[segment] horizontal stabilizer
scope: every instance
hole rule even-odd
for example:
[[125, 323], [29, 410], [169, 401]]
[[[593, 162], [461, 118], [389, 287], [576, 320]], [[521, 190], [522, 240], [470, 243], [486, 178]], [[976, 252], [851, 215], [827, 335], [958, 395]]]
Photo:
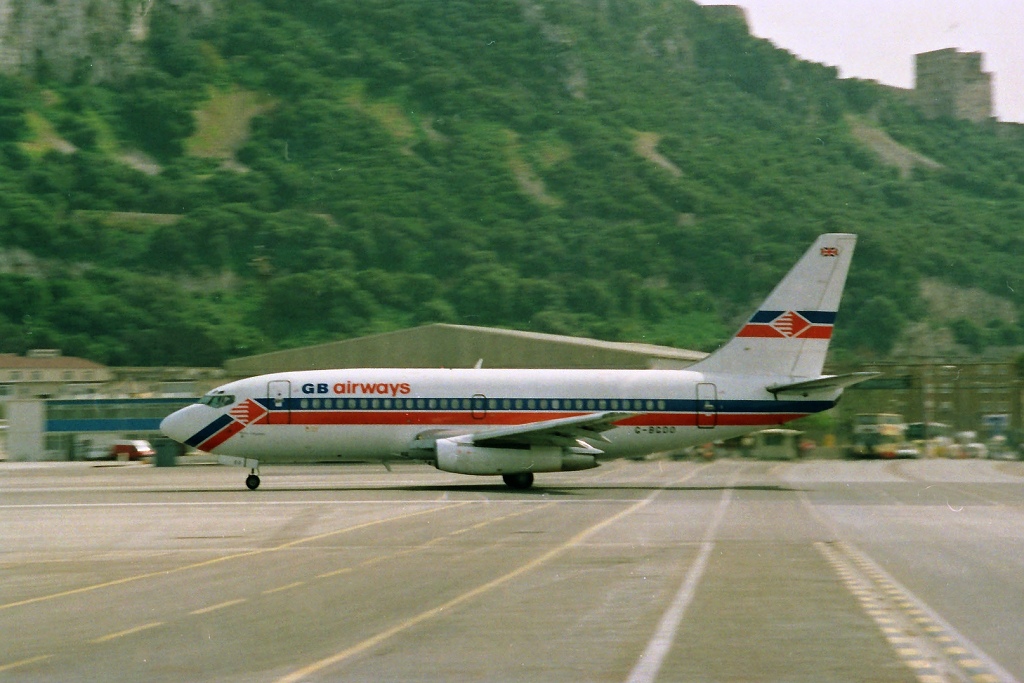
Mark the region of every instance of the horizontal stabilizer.
[[772, 386], [767, 387], [767, 390], [777, 396], [781, 393], [790, 394], [807, 394], [820, 391], [841, 390], [871, 379], [882, 374], [875, 372], [856, 372], [847, 374], [820, 377], [816, 379]]

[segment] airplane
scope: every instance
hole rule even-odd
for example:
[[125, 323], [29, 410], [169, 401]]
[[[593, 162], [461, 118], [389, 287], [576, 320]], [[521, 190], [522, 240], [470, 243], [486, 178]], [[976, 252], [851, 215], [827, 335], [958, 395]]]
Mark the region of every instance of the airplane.
[[727, 439], [833, 408], [846, 388], [878, 374], [821, 375], [857, 235], [836, 233], [820, 235], [735, 336], [715, 352], [685, 369], [450, 369], [364, 368], [281, 372], [234, 381], [209, 391], [199, 402], [174, 412], [161, 422], [161, 432], [191, 448], [216, 454], [221, 462], [250, 469], [245, 485], [254, 490], [260, 485], [259, 465], [273, 463], [426, 462], [443, 471], [468, 475], [501, 476], [510, 489], [530, 489], [535, 474], [591, 469], [607, 459], [644, 456]]

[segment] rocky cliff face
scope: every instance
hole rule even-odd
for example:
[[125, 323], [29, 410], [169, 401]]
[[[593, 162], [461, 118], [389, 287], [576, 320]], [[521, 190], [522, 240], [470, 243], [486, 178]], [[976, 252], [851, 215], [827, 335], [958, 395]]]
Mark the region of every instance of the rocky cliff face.
[[117, 80], [137, 67], [141, 63], [143, 46], [149, 34], [154, 9], [160, 4], [183, 17], [185, 25], [193, 27], [212, 16], [219, 0], [0, 0], [0, 72], [10, 74], [14, 73], [69, 81], [108, 82]]

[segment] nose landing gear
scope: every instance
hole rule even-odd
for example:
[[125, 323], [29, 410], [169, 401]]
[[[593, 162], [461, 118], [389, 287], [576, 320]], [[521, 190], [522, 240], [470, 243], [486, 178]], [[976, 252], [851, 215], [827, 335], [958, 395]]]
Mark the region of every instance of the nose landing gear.
[[251, 490], [257, 489], [260, 483], [260, 478], [255, 470], [253, 470], [247, 477], [245, 481], [246, 486]]

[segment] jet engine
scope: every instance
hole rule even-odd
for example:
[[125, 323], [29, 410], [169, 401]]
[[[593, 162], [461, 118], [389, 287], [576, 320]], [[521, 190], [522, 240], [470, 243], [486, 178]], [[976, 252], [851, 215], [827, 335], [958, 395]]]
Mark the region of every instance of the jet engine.
[[440, 470], [454, 473], [474, 475], [501, 475], [528, 472], [535, 473], [582, 470], [598, 467], [594, 455], [577, 453], [557, 446], [510, 447], [484, 447], [450, 438], [436, 440], [436, 467]]

